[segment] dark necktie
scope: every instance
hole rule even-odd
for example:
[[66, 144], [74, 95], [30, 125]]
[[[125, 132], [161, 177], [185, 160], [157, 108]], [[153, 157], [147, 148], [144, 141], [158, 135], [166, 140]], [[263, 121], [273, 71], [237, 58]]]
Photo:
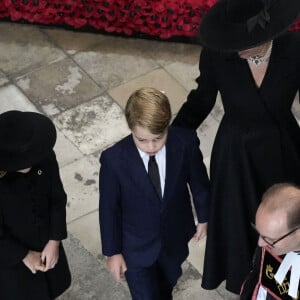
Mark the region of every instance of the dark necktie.
[[157, 163], [155, 159], [155, 156], [151, 156], [149, 157], [148, 168], [148, 173], [154, 187], [156, 191], [160, 198], [161, 200], [162, 198], [162, 193], [161, 188], [159, 171]]

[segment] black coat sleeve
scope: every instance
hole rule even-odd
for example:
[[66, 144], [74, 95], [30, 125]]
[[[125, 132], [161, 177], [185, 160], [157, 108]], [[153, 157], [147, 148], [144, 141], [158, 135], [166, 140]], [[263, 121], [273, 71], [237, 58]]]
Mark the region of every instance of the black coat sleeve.
[[216, 101], [217, 92], [218, 92], [215, 75], [214, 68], [210, 51], [204, 48], [201, 53], [199, 67], [200, 72], [200, 76], [196, 80], [197, 84], [197, 88], [191, 91], [188, 96], [186, 101], [181, 108], [178, 113], [172, 124], [172, 125], [182, 127], [197, 129], [210, 112], [212, 109]]
[[50, 229], [49, 240], [61, 240], [67, 238], [66, 214], [66, 209], [67, 197], [63, 187], [59, 172], [58, 164], [55, 155], [53, 151], [53, 153], [51, 164], [51, 179], [52, 183], [51, 187], [50, 214]]
[[[3, 218], [3, 212], [0, 203], [0, 267], [2, 266], [15, 265], [21, 261], [27, 254], [28, 253], [28, 249], [23, 245], [12, 237], [11, 236], [8, 230], [5, 230], [5, 226]], [[1, 202], [1, 197], [0, 200]]]

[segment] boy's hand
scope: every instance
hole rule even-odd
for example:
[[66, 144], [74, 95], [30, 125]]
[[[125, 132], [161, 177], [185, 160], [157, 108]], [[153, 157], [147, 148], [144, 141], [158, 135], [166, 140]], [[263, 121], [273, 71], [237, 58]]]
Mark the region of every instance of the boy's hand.
[[43, 264], [43, 268], [37, 268], [37, 270], [43, 271], [45, 272], [49, 270], [54, 268], [58, 260], [59, 256], [59, 245], [60, 241], [51, 240], [50, 239], [44, 248], [41, 254], [41, 259], [44, 265]]
[[127, 267], [124, 258], [122, 254], [119, 254], [115, 255], [108, 257], [107, 261], [107, 265], [108, 269], [112, 274], [117, 281], [119, 281], [122, 279], [124, 279], [124, 274], [127, 269]]
[[44, 268], [43, 264], [42, 263], [41, 254], [42, 253], [30, 250], [29, 250], [27, 254], [23, 260], [22, 260], [26, 267], [34, 274], [36, 273], [36, 271]]
[[196, 232], [193, 238], [194, 238], [194, 240], [198, 241], [203, 238], [206, 237], [207, 233], [207, 224], [209, 223], [205, 222], [207, 223], [198, 223]]

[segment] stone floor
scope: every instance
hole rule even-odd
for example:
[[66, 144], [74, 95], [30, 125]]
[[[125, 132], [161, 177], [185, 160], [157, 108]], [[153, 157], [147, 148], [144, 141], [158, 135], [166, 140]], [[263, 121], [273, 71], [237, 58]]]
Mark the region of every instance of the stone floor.
[[[198, 75], [199, 46], [195, 45], [117, 37], [106, 35], [68, 31], [51, 27], [43, 27], [0, 22], [0, 113], [12, 109], [38, 111], [50, 117], [54, 122], [58, 131], [58, 139], [55, 149], [59, 160], [61, 175], [68, 197], [67, 218], [69, 237], [64, 243], [68, 254], [73, 275], [72, 287], [59, 299], [63, 300], [112, 299], [130, 299], [126, 283], [115, 283], [105, 267], [105, 259], [101, 254], [100, 236], [98, 222], [98, 179], [99, 165], [98, 158], [101, 151], [129, 133], [124, 118], [124, 107], [129, 94], [134, 90], [143, 86], [152, 86], [164, 91], [170, 99], [173, 115], [177, 113], [190, 89], [195, 88], [195, 79]], [[176, 300], [208, 299], [235, 299], [222, 286], [215, 291], [206, 291], [200, 288], [205, 241], [198, 243], [191, 241], [190, 246], [190, 255], [184, 266], [184, 273], [174, 293]], [[218, 124], [222, 116], [222, 107], [219, 99], [212, 112], [198, 130], [201, 141], [201, 148], [208, 168], [211, 148]], [[300, 109], [298, 104], [293, 107], [300, 121]]]

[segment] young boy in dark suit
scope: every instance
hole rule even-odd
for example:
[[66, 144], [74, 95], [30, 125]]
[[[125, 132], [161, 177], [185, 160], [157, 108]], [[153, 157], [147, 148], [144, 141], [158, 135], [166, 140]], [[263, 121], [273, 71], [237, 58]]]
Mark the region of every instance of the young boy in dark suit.
[[[169, 127], [171, 116], [171, 111], [168, 99], [164, 94], [153, 88], [141, 88], [133, 93], [128, 100], [125, 111], [127, 123], [132, 133], [102, 153], [100, 160], [101, 164], [100, 173], [100, 201], [99, 210], [102, 247], [103, 254], [108, 257], [107, 263], [109, 270], [118, 281], [125, 274], [133, 300], [161, 300], [172, 299], [172, 290], [182, 272], [181, 265], [188, 255], [188, 242], [193, 236], [197, 241], [206, 235], [208, 211], [209, 181], [199, 148], [199, 141], [194, 131]], [[190, 187], [198, 222], [196, 227], [193, 215], [190, 195], [188, 187]]]

